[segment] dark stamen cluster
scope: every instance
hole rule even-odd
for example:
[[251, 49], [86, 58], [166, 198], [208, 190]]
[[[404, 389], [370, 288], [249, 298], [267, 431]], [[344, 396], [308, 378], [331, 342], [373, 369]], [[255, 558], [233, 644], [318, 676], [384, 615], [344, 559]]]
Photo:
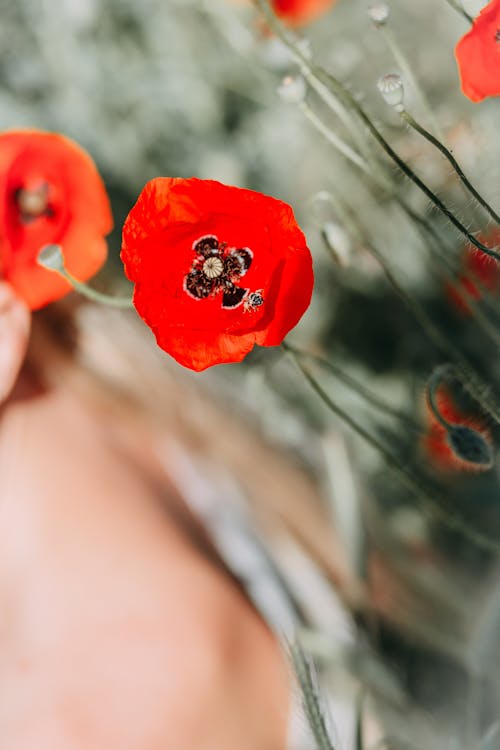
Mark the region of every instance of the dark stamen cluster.
[[193, 298], [199, 300], [222, 293], [222, 308], [237, 308], [241, 303], [250, 290], [235, 285], [251, 266], [253, 255], [249, 248], [240, 248], [227, 250], [227, 244], [219, 241], [215, 235], [208, 235], [201, 238], [194, 244], [193, 249], [196, 255], [189, 272], [186, 276], [184, 282], [184, 289]]

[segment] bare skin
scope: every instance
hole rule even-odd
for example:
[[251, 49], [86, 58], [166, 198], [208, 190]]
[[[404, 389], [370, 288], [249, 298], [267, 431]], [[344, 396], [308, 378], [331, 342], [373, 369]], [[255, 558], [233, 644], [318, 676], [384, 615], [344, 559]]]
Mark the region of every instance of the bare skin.
[[0, 376], [2, 404], [0, 411], [0, 592], [3, 616], [0, 621], [0, 736], [3, 750], [284, 750], [288, 709], [289, 677], [278, 644], [228, 576], [201, 553], [167, 512], [154, 484], [126, 452], [97, 410], [82, 402], [63, 386], [28, 399], [15, 397], [24, 384], [15, 381], [28, 342], [30, 313], [13, 295], [7, 285], [0, 283]]

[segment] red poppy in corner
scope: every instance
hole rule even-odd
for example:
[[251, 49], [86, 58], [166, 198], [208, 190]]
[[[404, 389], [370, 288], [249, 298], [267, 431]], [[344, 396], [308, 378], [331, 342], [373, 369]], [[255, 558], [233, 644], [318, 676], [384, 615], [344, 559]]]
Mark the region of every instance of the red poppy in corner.
[[0, 278], [7, 280], [32, 311], [66, 295], [72, 288], [61, 276], [39, 266], [37, 260], [40, 249], [47, 244], [57, 244], [63, 248], [67, 270], [78, 279], [85, 281], [97, 272], [106, 259], [107, 249], [104, 237], [112, 228], [112, 217], [108, 198], [102, 181], [93, 162], [87, 153], [71, 140], [59, 134], [27, 129], [0, 133]]
[[458, 43], [455, 49], [455, 54], [457, 59], [463, 93], [474, 102], [478, 102], [487, 97], [500, 95], [500, 0], [491, 0], [474, 21], [472, 28]]
[[336, 0], [272, 0], [272, 6], [276, 14], [290, 26], [301, 26], [311, 22], [324, 13], [334, 4]]
[[278, 345], [299, 320], [309, 305], [313, 286], [312, 259], [304, 237], [289, 206], [280, 201], [249, 190], [227, 186], [211, 180], [171, 178], [155, 178], [145, 186], [124, 224], [121, 256], [129, 279], [135, 283], [134, 304], [139, 314], [155, 334], [158, 345], [186, 367], [199, 371], [216, 364], [241, 361], [254, 345], [271, 346]]

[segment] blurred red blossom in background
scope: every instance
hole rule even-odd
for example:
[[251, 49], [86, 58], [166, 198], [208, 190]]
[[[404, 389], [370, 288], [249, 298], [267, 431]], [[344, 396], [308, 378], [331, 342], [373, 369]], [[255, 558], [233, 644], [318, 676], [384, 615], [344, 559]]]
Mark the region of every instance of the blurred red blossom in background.
[[90, 156], [74, 142], [59, 134], [28, 129], [7, 131], [0, 135], [0, 277], [8, 281], [30, 308], [34, 310], [62, 297], [72, 289], [61, 276], [39, 266], [37, 260], [40, 249], [49, 244], [61, 245], [64, 254], [66, 267], [78, 280], [85, 281], [94, 275], [105, 262], [107, 247], [104, 236], [110, 232], [113, 223], [110, 206], [104, 185]]
[[[453, 451], [448, 440], [448, 431], [438, 420], [436, 416], [428, 406], [427, 409], [427, 428], [422, 440], [422, 446], [426, 457], [431, 463], [434, 468], [443, 472], [469, 471], [474, 472], [481, 471], [489, 467], [466, 460]], [[441, 386], [436, 394], [436, 400], [439, 412], [446, 422], [452, 425], [462, 425], [480, 433], [487, 443], [492, 443], [492, 434], [485, 424], [485, 420], [476, 414], [472, 414], [459, 407], [452, 395], [445, 387]]]
[[296, 222], [291, 208], [281, 201], [250, 190], [228, 186], [209, 180], [173, 178], [156, 178], [146, 185], [125, 222], [121, 255], [128, 278], [135, 283], [134, 304], [139, 314], [155, 334], [159, 346], [186, 367], [199, 371], [216, 364], [241, 361], [256, 343], [263, 346], [278, 345], [299, 320], [309, 305], [313, 287], [312, 259], [303, 234]]
[[299, 26], [307, 24], [315, 20], [324, 13], [326, 13], [334, 4], [336, 0], [272, 0], [272, 5], [273, 9], [278, 16], [290, 26]]
[[[479, 251], [470, 244], [464, 250], [462, 261], [462, 269], [459, 274], [456, 283], [448, 283], [446, 287], [447, 296], [456, 308], [466, 316], [472, 312], [467, 300], [480, 301], [485, 292], [493, 294], [500, 290], [500, 265], [495, 259]], [[496, 228], [486, 234], [480, 235], [478, 239], [492, 247], [500, 243], [500, 229]]]
[[458, 64], [461, 83], [463, 93], [474, 102], [478, 102], [487, 97], [500, 95], [500, 0], [491, 0], [475, 19], [471, 30], [461, 38], [455, 49], [455, 53]]

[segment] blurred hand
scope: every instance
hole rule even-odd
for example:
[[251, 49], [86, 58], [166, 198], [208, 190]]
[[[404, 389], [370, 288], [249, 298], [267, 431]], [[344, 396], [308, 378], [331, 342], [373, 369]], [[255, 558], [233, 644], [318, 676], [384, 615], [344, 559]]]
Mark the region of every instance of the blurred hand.
[[29, 338], [31, 319], [30, 311], [23, 301], [16, 296], [10, 285], [4, 282], [0, 282], [0, 404], [8, 397], [15, 383], [25, 355]]

